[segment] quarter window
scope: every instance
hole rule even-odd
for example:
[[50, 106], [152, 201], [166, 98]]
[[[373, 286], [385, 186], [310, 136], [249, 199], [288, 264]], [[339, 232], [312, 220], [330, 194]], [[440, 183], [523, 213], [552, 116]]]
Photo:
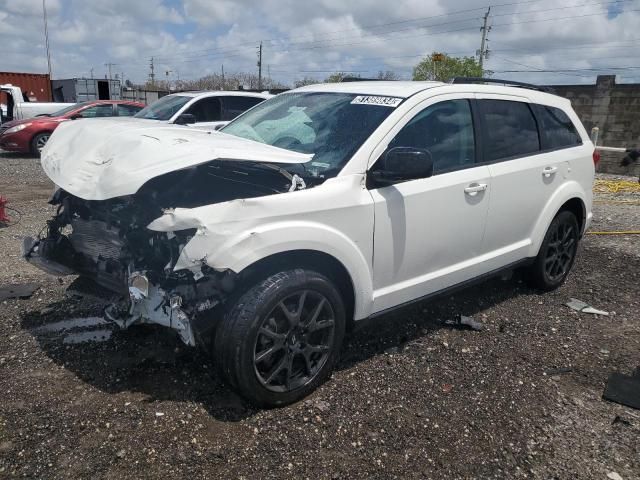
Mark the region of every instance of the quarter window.
[[496, 161], [530, 154], [540, 150], [538, 131], [535, 119], [527, 103], [521, 102], [501, 100], [479, 100], [480, 116], [484, 129], [485, 161]]
[[444, 101], [430, 106], [419, 113], [406, 125], [402, 129], [389, 144], [389, 148], [398, 147], [410, 147], [428, 150], [431, 154], [434, 164], [434, 174], [455, 170], [471, 165], [475, 162], [475, 149], [473, 124], [469, 101], [461, 99]]
[[541, 137], [543, 149], [555, 149], [575, 146], [580, 145], [582, 141], [574, 125], [565, 112], [560, 109], [543, 105], [536, 105], [537, 111], [537, 117], [540, 123]]

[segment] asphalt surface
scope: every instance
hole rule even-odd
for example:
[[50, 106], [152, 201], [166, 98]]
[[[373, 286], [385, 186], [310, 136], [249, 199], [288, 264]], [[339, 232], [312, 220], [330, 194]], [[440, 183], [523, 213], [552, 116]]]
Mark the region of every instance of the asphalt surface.
[[[230, 391], [216, 376], [208, 356], [183, 346], [175, 334], [162, 328], [140, 327], [123, 332], [101, 319], [101, 301], [73, 293], [84, 286], [70, 277], [59, 281], [22, 262], [18, 249], [22, 236], [38, 233], [53, 212], [46, 202], [53, 188], [34, 158], [0, 153], [0, 190], [23, 215], [18, 224], [0, 230], [0, 287], [34, 281], [40, 288], [29, 298], [0, 301], [0, 478], [304, 478], [315, 479], [370, 478], [468, 478], [605, 479], [614, 472], [626, 480], [640, 478], [640, 412], [601, 399], [608, 374], [617, 371], [628, 374], [640, 365], [639, 236], [588, 236], [582, 241], [576, 265], [564, 287], [543, 295], [526, 287], [517, 272], [510, 280], [493, 280], [451, 296], [395, 312], [353, 334], [345, 344], [340, 365], [330, 380], [305, 401], [282, 409], [255, 410]], [[598, 194], [593, 230], [640, 230], [640, 194]], [[564, 305], [572, 296], [610, 313], [607, 317], [575, 312]], [[462, 313], [484, 323], [484, 331], [462, 329], [446, 324]]]

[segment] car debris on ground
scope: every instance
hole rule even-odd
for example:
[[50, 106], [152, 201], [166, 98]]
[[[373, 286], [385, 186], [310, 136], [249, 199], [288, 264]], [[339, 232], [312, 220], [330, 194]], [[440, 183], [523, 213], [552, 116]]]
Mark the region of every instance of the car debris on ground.
[[0, 286], [0, 301], [2, 301], [13, 298], [24, 299], [30, 298], [33, 294], [40, 286], [34, 283], [27, 283], [23, 284], [16, 284], [5, 286]]
[[610, 375], [603, 394], [604, 399], [636, 409], [640, 409], [640, 366], [635, 369], [631, 376], [625, 375], [618, 372], [615, 372]]
[[583, 313], [587, 313], [597, 315], [608, 316], [609, 312], [597, 309], [593, 307], [579, 299], [571, 298], [565, 305], [574, 310]]

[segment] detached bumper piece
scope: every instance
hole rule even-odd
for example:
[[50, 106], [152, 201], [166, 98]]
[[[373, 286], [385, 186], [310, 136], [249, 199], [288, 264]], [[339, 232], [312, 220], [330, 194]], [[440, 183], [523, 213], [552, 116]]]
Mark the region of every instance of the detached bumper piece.
[[176, 330], [183, 342], [188, 345], [195, 346], [196, 342], [189, 317], [182, 309], [182, 297], [178, 295], [170, 295], [160, 287], [149, 282], [147, 276], [140, 272], [134, 272], [129, 277], [129, 300], [119, 304], [113, 304], [105, 309], [105, 316], [121, 328], [125, 329], [134, 324], [155, 323]]

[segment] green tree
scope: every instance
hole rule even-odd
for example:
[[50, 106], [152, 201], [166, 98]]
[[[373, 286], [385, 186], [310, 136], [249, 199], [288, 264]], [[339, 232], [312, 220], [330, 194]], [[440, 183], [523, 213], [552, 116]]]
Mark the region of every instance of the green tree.
[[343, 72], [335, 72], [327, 77], [324, 81], [324, 83], [337, 83], [342, 82], [344, 78], [348, 77], [355, 78], [360, 78], [360, 74], [356, 74]]
[[[441, 61], [432, 61], [433, 54], [421, 60], [413, 69], [413, 80], [431, 80], [447, 82], [456, 77], [482, 77], [483, 71], [475, 57], [451, 57], [445, 54]], [[492, 73], [485, 70], [484, 75], [489, 75]]]

